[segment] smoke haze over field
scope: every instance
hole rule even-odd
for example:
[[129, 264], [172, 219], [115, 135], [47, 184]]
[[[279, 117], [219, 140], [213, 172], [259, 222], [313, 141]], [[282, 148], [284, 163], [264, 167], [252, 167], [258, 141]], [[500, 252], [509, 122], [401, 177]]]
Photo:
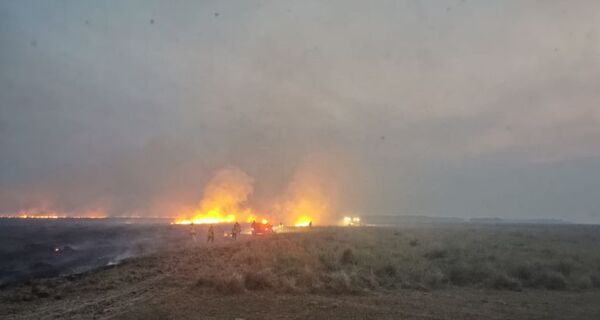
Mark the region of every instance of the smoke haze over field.
[[253, 181], [247, 204], [261, 210], [295, 210], [298, 192], [313, 196], [313, 202], [336, 211], [366, 214], [414, 214], [467, 217], [554, 218], [600, 223], [600, 90], [600, 4], [596, 1], [454, 1], [161, 1], [1, 1], [0, 12], [0, 214], [36, 208], [72, 213], [100, 210], [111, 215], [170, 216], [174, 208], [197, 205], [209, 180], [222, 168], [237, 167]]

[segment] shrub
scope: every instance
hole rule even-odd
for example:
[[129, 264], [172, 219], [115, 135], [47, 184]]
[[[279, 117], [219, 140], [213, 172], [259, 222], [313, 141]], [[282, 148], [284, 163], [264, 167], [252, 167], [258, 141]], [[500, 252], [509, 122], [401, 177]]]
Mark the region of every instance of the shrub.
[[495, 273], [496, 272], [486, 264], [478, 262], [474, 262], [458, 261], [448, 267], [447, 270], [448, 277], [452, 284], [463, 286], [471, 284], [478, 284], [483, 283], [489, 279], [492, 278]]
[[275, 262], [274, 266], [276, 270], [283, 271], [296, 268], [302, 264], [302, 262], [300, 258], [288, 252], [289, 253], [277, 254], [274, 261]]
[[393, 264], [389, 263], [379, 268], [375, 271], [375, 273], [378, 277], [395, 278], [397, 274], [397, 270], [395, 266]]
[[580, 289], [589, 289], [593, 287], [592, 281], [590, 276], [584, 275], [576, 275], [570, 278], [571, 282], [575, 288]]
[[321, 264], [322, 264], [326, 271], [335, 271], [339, 269], [339, 266], [336, 260], [334, 255], [330, 252], [324, 252], [319, 255], [319, 260]]
[[378, 285], [390, 289], [392, 289], [396, 287], [398, 272], [395, 266], [391, 263], [387, 263], [375, 269], [374, 273], [370, 272], [368, 277], [364, 277], [366, 281], [365, 284], [372, 288]]
[[263, 290], [272, 287], [272, 283], [269, 278], [268, 271], [263, 271], [261, 272], [250, 272], [246, 273], [244, 280], [244, 285], [246, 289], [251, 290]]
[[594, 288], [600, 288], [600, 276], [598, 275], [592, 275], [591, 277], [590, 275], [591, 282]]
[[345, 294], [354, 293], [357, 291], [353, 289], [350, 277], [343, 270], [338, 272], [334, 272], [329, 278], [326, 285], [328, 290], [332, 293], [341, 294]]
[[[366, 288], [373, 289], [377, 288], [380, 284], [379, 280], [374, 273], [370, 272], [369, 273], [363, 274], [358, 277], [358, 281], [361, 287]], [[393, 281], [388, 283], [389, 287], [391, 288], [395, 288], [395, 281]]]
[[530, 283], [533, 279], [534, 272], [532, 266], [528, 264], [521, 264], [523, 265], [518, 265], [512, 268], [510, 272], [511, 276], [512, 275], [523, 282]]
[[490, 265], [489, 263], [479, 262], [471, 262], [469, 270], [470, 275], [471, 283], [482, 283], [494, 277], [497, 273]]
[[431, 249], [426, 253], [425, 252], [425, 257], [432, 260], [435, 259], [440, 259], [444, 258], [448, 256], [448, 250], [444, 248], [439, 247], [435, 247]]
[[347, 265], [354, 264], [356, 263], [356, 259], [353, 250], [349, 248], [348, 248], [343, 251], [341, 256], [340, 259], [340, 263], [343, 265]]
[[240, 274], [236, 273], [232, 275], [233, 276], [220, 278], [215, 281], [215, 287], [218, 292], [225, 294], [237, 294], [242, 293], [245, 291], [243, 279]]
[[521, 291], [522, 289], [521, 283], [517, 280], [504, 274], [501, 274], [497, 276], [491, 281], [491, 288], [502, 290], [507, 289], [505, 290]]
[[567, 285], [565, 277], [560, 273], [554, 271], [544, 270], [538, 274], [535, 279], [535, 285], [541, 287], [548, 289], [555, 290], [559, 290], [566, 289]]
[[202, 276], [197, 280], [196, 285], [196, 286], [201, 287], [205, 287], [214, 285], [213, 284], [213, 280], [208, 277]]
[[309, 269], [305, 268], [306, 269], [301, 269], [296, 278], [295, 282], [298, 287], [309, 289], [307, 290], [312, 291], [319, 288], [320, 285], [317, 277], [313, 271]]
[[278, 286], [276, 287], [280, 292], [289, 293], [295, 293], [299, 291], [299, 290], [296, 285], [296, 280], [295, 278], [287, 277], [280, 277]]
[[47, 288], [43, 286], [37, 285], [36, 286], [35, 284], [31, 286], [31, 294], [36, 297], [41, 298], [45, 298], [50, 296], [50, 294]]
[[31, 292], [21, 291], [15, 293], [8, 296], [3, 297], [3, 300], [9, 302], [14, 302], [18, 303], [23, 301], [27, 301], [26, 302], [35, 300], [36, 298]]
[[554, 267], [555, 270], [559, 272], [564, 276], [567, 277], [570, 275], [573, 268], [572, 264], [569, 261], [565, 260], [560, 260]]
[[452, 266], [451, 266], [448, 271], [448, 277], [451, 282], [455, 285], [462, 286], [469, 284], [471, 282], [470, 275], [470, 271], [465, 265], [461, 264], [457, 264]]
[[438, 288], [443, 286], [447, 284], [448, 280], [442, 271], [436, 268], [436, 269], [429, 270], [423, 280], [426, 285], [431, 288]]

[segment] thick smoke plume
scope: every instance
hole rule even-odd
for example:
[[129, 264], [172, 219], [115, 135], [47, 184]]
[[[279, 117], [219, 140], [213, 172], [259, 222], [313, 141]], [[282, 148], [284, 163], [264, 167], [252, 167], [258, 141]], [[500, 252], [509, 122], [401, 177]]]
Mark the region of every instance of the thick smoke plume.
[[185, 221], [202, 223], [225, 222], [231, 222], [238, 219], [243, 215], [249, 215], [251, 211], [246, 206], [250, 196], [253, 191], [253, 179], [239, 168], [233, 167], [227, 167], [218, 171], [206, 185], [203, 192], [203, 197], [197, 209], [191, 209], [185, 210], [179, 214], [184, 216]]
[[232, 167], [228, 167], [217, 172], [204, 189], [203, 198], [200, 204], [200, 211], [206, 212], [215, 210], [221, 212], [227, 213], [232, 212], [239, 212], [248, 200], [253, 191], [253, 179], [239, 168]]
[[288, 224], [305, 224], [311, 221], [318, 224], [324, 224], [335, 223], [341, 213], [342, 207], [340, 203], [341, 194], [349, 190], [343, 186], [344, 177], [348, 177], [346, 170], [341, 170], [343, 166], [340, 162], [334, 161], [332, 156], [312, 155], [300, 163], [296, 170], [287, 187], [278, 197], [278, 201], [273, 207], [273, 211], [280, 219]]

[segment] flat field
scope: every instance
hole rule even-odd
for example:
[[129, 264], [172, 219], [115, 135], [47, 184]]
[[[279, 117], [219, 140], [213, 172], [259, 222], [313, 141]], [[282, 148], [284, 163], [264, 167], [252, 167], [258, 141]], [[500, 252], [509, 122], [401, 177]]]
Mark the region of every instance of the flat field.
[[[114, 260], [116, 254], [105, 248], [104, 255], [113, 257], [110, 263], [97, 264], [73, 275], [74, 263], [67, 269], [50, 274], [26, 274], [0, 288], [0, 318], [13, 319], [296, 319], [599, 319], [600, 312], [600, 227], [583, 225], [518, 225], [428, 224], [399, 227], [317, 227], [263, 237], [242, 236], [238, 241], [219, 236], [214, 244], [204, 243], [206, 229], [198, 227], [198, 239], [193, 240], [188, 227], [161, 224], [86, 226], [88, 248], [77, 245], [86, 239], [73, 236], [81, 226], [54, 227], [52, 233], [34, 238], [36, 243], [50, 243], [54, 246], [71, 246], [78, 251], [92, 250], [105, 234], [121, 256]], [[3, 250], [11, 249], [14, 265], [15, 255], [28, 248], [11, 246], [4, 242]], [[218, 226], [216, 234], [223, 234], [230, 226]], [[37, 263], [28, 257], [22, 267]], [[92, 258], [79, 260], [81, 265], [88, 265]], [[52, 256], [43, 256], [47, 264], [52, 264]], [[3, 271], [11, 269], [4, 262]]]

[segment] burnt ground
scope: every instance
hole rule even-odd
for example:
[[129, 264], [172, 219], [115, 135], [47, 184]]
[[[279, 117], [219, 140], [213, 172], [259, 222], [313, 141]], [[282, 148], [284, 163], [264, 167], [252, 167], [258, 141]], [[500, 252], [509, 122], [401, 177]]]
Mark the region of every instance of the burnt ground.
[[[216, 244], [206, 245], [202, 240], [193, 244], [186, 231], [168, 226], [146, 226], [151, 234], [168, 234], [157, 238], [164, 245], [139, 256], [126, 258], [116, 265], [107, 265], [82, 273], [29, 279], [0, 289], [0, 319], [342, 319], [598, 319], [600, 315], [600, 291], [595, 285], [595, 272], [600, 270], [596, 262], [597, 229], [574, 227], [524, 227], [496, 228], [431, 226], [402, 229], [366, 228], [357, 229], [316, 228], [308, 232], [283, 234], [255, 239], [246, 236], [236, 242], [219, 238]], [[531, 265], [535, 273], [524, 275], [522, 265]], [[509, 281], [510, 285], [498, 285], [498, 276]], [[520, 273], [512, 274], [510, 263], [515, 263]], [[486, 262], [479, 265], [481, 248]], [[522, 261], [521, 254], [530, 257], [531, 261]], [[464, 278], [476, 276], [476, 280], [464, 282]], [[440, 273], [434, 277], [423, 277], [430, 273]], [[477, 268], [464, 269], [464, 264]], [[457, 269], [467, 273], [457, 275]]]
[[100, 220], [86, 219], [0, 219], [0, 287], [18, 284], [33, 279], [81, 273], [101, 267], [117, 263], [126, 258], [158, 251], [165, 244], [179, 240], [186, 235], [179, 230], [165, 228], [165, 224], [148, 223], [132, 224], [122, 219], [104, 219]]

